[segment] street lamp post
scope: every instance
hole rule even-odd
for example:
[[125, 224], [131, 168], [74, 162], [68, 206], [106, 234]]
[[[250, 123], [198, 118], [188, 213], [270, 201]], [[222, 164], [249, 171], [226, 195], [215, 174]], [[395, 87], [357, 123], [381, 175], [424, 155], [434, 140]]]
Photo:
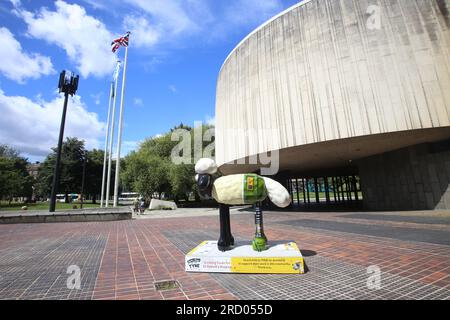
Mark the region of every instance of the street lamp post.
[[87, 154], [88, 153], [84, 152], [83, 157], [83, 169], [82, 178], [81, 195], [81, 200], [80, 209], [83, 209], [83, 205], [84, 199], [83, 200], [84, 194], [85, 179], [86, 173], [86, 163], [88, 162], [87, 158]]
[[66, 115], [67, 110], [68, 98], [69, 95], [73, 96], [76, 92], [78, 88], [79, 76], [76, 76], [70, 72], [62, 71], [60, 75], [58, 88], [60, 93], [63, 92], [65, 96], [62, 117], [61, 121], [56, 160], [53, 177], [50, 205], [49, 212], [55, 212], [56, 206], [56, 195], [59, 182], [59, 170], [61, 158], [62, 147]]

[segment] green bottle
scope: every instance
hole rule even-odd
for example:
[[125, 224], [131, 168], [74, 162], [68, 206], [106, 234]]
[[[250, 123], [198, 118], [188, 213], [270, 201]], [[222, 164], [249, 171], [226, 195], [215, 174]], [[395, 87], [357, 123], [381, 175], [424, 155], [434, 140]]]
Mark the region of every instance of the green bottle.
[[253, 250], [260, 252], [266, 250], [267, 248], [267, 238], [264, 233], [263, 226], [263, 214], [262, 212], [259, 204], [255, 204], [255, 227], [256, 227], [254, 239], [253, 238], [252, 244]]

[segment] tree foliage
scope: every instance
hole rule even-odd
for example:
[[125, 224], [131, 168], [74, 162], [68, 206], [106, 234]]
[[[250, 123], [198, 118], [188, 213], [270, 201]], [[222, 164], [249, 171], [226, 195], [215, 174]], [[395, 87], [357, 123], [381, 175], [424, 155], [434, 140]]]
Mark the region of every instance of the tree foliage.
[[[68, 138], [63, 143], [61, 156], [60, 181], [58, 188], [58, 193], [64, 194], [77, 193], [81, 193], [83, 170], [84, 162], [86, 157], [86, 164], [85, 187], [84, 194], [92, 194], [95, 202], [96, 195], [100, 193], [102, 180], [104, 152], [101, 150], [96, 150], [88, 151], [85, 149], [84, 142], [75, 138]], [[39, 169], [36, 185], [36, 193], [44, 198], [49, 196], [51, 191], [54, 170], [56, 159], [57, 148], [53, 148], [53, 152], [47, 156], [45, 160], [41, 165]]]
[[[97, 202], [96, 201], [96, 195], [100, 193], [101, 189], [103, 171], [104, 151], [95, 149], [86, 153], [87, 158], [86, 167], [85, 188], [84, 193], [89, 194], [93, 196], [93, 203]], [[115, 170], [112, 170], [112, 174], [114, 174]]]
[[28, 161], [26, 159], [19, 156], [19, 152], [5, 145], [0, 145], [0, 198], [5, 198], [12, 202], [13, 197], [30, 197], [32, 193], [32, 179], [27, 170]]
[[[210, 126], [194, 128], [181, 124], [162, 136], [146, 139], [137, 151], [131, 153], [121, 161], [121, 190], [138, 192], [149, 200], [154, 196], [160, 197], [164, 195], [177, 201], [182, 199], [187, 200], [192, 193], [198, 199], [196, 190], [194, 164], [196, 155], [194, 151], [194, 132], [203, 136]], [[5, 145], [0, 145], [0, 198], [26, 197], [31, 196], [33, 186], [35, 195], [45, 199], [50, 195], [57, 152], [55, 147], [52, 151], [40, 165], [36, 180], [29, 175], [27, 168], [28, 163], [26, 159], [20, 157], [19, 152]], [[86, 151], [84, 141], [73, 138], [67, 138], [64, 142], [62, 148], [60, 175], [60, 182], [56, 192], [62, 194], [81, 193], [84, 161], [86, 168], [84, 195], [93, 195], [94, 201], [100, 192], [102, 182], [104, 151], [98, 150]], [[189, 139], [186, 139], [190, 154], [189, 163], [177, 164], [172, 162], [172, 152], [176, 146], [180, 145], [180, 141], [173, 141], [172, 136], [179, 129], [187, 130]], [[206, 147], [211, 147], [211, 140], [201, 139], [202, 151]], [[111, 191], [114, 187], [115, 163], [112, 167]]]
[[[174, 164], [171, 159], [172, 151], [180, 142], [178, 141], [172, 141], [172, 133], [178, 129], [183, 129], [189, 131], [190, 139], [188, 142], [191, 148], [190, 152], [192, 157], [194, 156], [194, 129], [190, 127], [181, 124], [171, 129], [171, 131], [161, 136], [147, 139], [141, 144], [138, 150], [129, 154], [124, 160], [124, 165], [121, 174], [121, 180], [124, 186], [127, 190], [137, 192], [144, 196], [148, 201], [156, 195], [161, 196], [162, 194], [177, 201], [182, 199], [187, 200], [192, 192], [196, 197], [194, 162], [194, 158], [190, 159], [192, 163]], [[210, 127], [204, 125], [201, 129], [202, 136]], [[212, 141], [205, 141], [201, 143], [203, 148], [210, 144]]]

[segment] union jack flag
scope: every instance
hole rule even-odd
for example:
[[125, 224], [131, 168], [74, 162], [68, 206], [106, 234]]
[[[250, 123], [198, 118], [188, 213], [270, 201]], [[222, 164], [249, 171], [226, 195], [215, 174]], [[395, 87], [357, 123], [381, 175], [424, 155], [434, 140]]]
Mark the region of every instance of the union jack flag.
[[127, 32], [125, 36], [115, 39], [111, 44], [113, 54], [114, 53], [120, 48], [120, 46], [127, 47], [128, 47], [129, 42], [129, 38], [130, 32]]

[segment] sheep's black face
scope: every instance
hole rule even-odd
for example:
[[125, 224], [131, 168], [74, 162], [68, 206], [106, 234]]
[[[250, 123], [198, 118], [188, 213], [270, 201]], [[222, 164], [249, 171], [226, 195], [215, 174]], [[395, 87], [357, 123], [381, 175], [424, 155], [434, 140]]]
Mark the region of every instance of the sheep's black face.
[[212, 197], [212, 189], [214, 181], [212, 176], [208, 174], [199, 174], [197, 178], [197, 184], [199, 188], [199, 193], [201, 197], [207, 199], [211, 199]]

